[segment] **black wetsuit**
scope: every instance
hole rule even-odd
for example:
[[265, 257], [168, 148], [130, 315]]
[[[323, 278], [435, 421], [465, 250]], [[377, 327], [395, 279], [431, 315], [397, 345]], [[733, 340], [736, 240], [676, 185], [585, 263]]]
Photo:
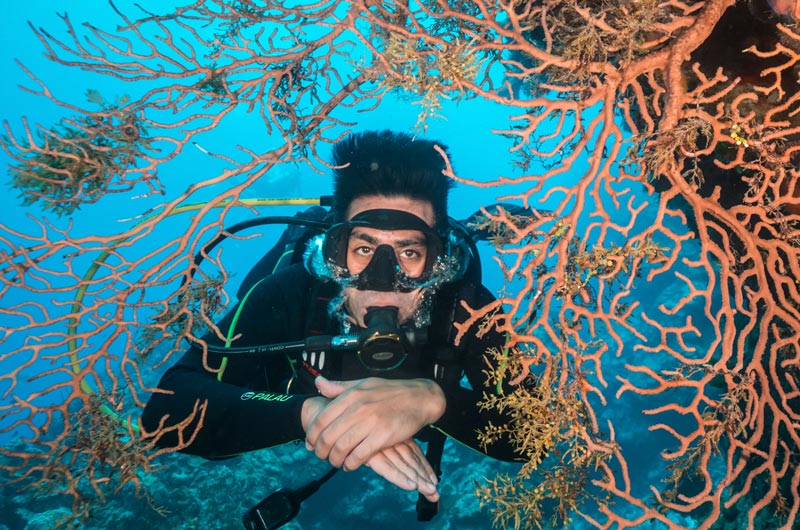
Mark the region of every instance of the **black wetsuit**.
[[[303, 400], [317, 394], [312, 382], [317, 372], [333, 380], [350, 380], [373, 376], [392, 378], [434, 378], [434, 349], [443, 345], [430, 344], [413, 351], [400, 368], [390, 372], [370, 373], [352, 353], [328, 353], [323, 360], [315, 355], [296, 356], [292, 361], [284, 355], [257, 358], [209, 355], [207, 362], [214, 369], [225, 368], [218, 374], [204, 368], [202, 351], [192, 347], [162, 377], [158, 387], [173, 393], [153, 393], [143, 413], [142, 422], [149, 431], [155, 429], [166, 414], [166, 426], [188, 417], [198, 401], [208, 403], [203, 424], [193, 443], [183, 452], [211, 458], [219, 458], [304, 438], [300, 417]], [[217, 324], [227, 338], [233, 321], [235, 325], [230, 336], [240, 336], [230, 345], [245, 346], [297, 341], [316, 334], [337, 335], [341, 326], [327, 315], [327, 298], [339, 288], [315, 280], [299, 265], [293, 265], [265, 278]], [[496, 386], [487, 386], [484, 355], [488, 348], [503, 348], [504, 336], [490, 330], [479, 339], [471, 328], [463, 339], [459, 349], [448, 347], [450, 351], [462, 351], [462, 360], [449, 368], [456, 384], [442, 384], [446, 399], [446, 411], [435, 426], [457, 440], [490, 456], [504, 460], [519, 460], [510, 443], [496, 442], [483, 451], [478, 445], [476, 431], [490, 424], [499, 425], [508, 420], [494, 411], [481, 411], [477, 405], [483, 394], [497, 392]], [[494, 299], [483, 286], [458, 285], [457, 296], [437, 296], [450, 299], [435, 311], [440, 315], [449, 307], [455, 307], [455, 322], [464, 322], [468, 315], [457, 301], [464, 300], [471, 307], [480, 307]], [[177, 436], [165, 436], [159, 443], [164, 446], [177, 444]], [[463, 372], [472, 388], [457, 384]], [[204, 337], [211, 344], [221, 343], [215, 334]], [[452, 323], [453, 312], [444, 316]], [[434, 333], [430, 342], [437, 343]]]

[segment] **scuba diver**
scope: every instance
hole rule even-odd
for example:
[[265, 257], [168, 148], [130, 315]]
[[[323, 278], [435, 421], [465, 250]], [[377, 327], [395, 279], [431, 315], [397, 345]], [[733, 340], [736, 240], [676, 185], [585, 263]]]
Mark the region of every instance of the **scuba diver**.
[[[339, 468], [351, 471], [364, 465], [401, 489], [419, 492], [418, 520], [430, 520], [438, 509], [441, 452], [446, 435], [496, 460], [522, 461], [511, 440], [503, 437], [484, 448], [478, 442], [478, 432], [490, 425], [506, 425], [512, 420], [501, 412], [479, 407], [484, 394], [511, 393], [508, 381], [488, 382], [485, 370], [496, 362], [489, 350], [503, 351], [506, 336], [492, 327], [479, 330], [477, 321], [456, 341], [457, 325], [469, 320], [468, 308], [482, 308], [495, 299], [480, 282], [480, 262], [468, 231], [447, 215], [448, 194], [454, 182], [443, 174], [445, 162], [433, 142], [390, 131], [370, 131], [348, 135], [333, 147], [332, 225], [304, 239], [303, 259], [267, 274], [257, 265], [243, 284], [238, 302], [203, 339], [204, 344], [196, 343], [163, 376], [141, 415], [144, 428], [158, 435], [161, 447], [179, 447], [182, 452], [217, 459], [300, 440], [320, 459], [329, 462], [335, 469], [299, 492], [284, 493], [278, 504], [264, 502], [243, 517], [246, 529], [277, 528], [297, 514], [298, 504]], [[174, 428], [200, 404], [206, 403], [202, 424]], [[424, 455], [418, 441], [428, 442]], [[274, 264], [275, 255], [261, 259]]]

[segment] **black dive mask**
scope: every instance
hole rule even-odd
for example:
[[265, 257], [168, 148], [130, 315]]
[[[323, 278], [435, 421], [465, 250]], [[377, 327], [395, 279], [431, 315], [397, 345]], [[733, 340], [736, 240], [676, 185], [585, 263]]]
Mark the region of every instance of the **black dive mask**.
[[[345, 287], [353, 287], [360, 290], [391, 292], [408, 292], [420, 288], [439, 285], [460, 279], [468, 266], [469, 253], [465, 243], [449, 231], [446, 242], [420, 218], [405, 211], [382, 209], [376, 209], [359, 213], [347, 222], [335, 225], [324, 234], [314, 238], [309, 242], [304, 259], [306, 270], [321, 279], [334, 281]], [[348, 250], [353, 230], [360, 227], [375, 229], [388, 232], [401, 230], [417, 232], [424, 243], [425, 257], [421, 272], [416, 271], [412, 277], [402, 267], [397, 255], [398, 250], [389, 244], [362, 244], [371, 247], [372, 256], [368, 264], [358, 274], [352, 274], [348, 268]], [[400, 247], [399, 252], [407, 251]]]
[[372, 258], [366, 268], [362, 270], [354, 284], [357, 289], [363, 290], [386, 291], [384, 292], [394, 291], [396, 277], [401, 269], [396, 256], [395, 250], [389, 245], [384, 244], [378, 246], [375, 250]]

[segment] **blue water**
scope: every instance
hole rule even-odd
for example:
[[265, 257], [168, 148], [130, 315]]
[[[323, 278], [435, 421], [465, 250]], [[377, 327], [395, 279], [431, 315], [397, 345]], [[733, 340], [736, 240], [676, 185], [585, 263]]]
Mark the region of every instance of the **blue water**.
[[[66, 11], [76, 23], [87, 20], [110, 30], [117, 24], [114, 12], [104, 2], [36, 0], [9, 4], [0, 20], [1, 69], [0, 94], [1, 115], [18, 135], [23, 117], [31, 124], [53, 125], [70, 110], [61, 109], [45, 98], [21, 91], [19, 85], [35, 89], [36, 85], [15, 62], [19, 60], [44, 82], [59, 99], [84, 105], [84, 90], [92, 87], [112, 98], [127, 89], [122, 83], [51, 63], [43, 57], [43, 48], [25, 22], [29, 20], [57, 35], [64, 35], [63, 25], [55, 13]], [[449, 143], [456, 171], [461, 177], [482, 181], [521, 174], [507, 152], [511, 144], [492, 131], [507, 128], [510, 110], [496, 104], [472, 100], [444, 105], [444, 119], [432, 119], [426, 136]], [[340, 474], [310, 502], [298, 521], [302, 528], [352, 528], [345, 513], [362, 522], [372, 514], [387, 528], [413, 528], [413, 497], [384, 487], [362, 474], [350, 476]], [[649, 484], [659, 485], [659, 451], [672, 448], [671, 439], [662, 433], [648, 431], [649, 419], [640, 412], [655, 404], [629, 394], [617, 402], [612, 399], [619, 384], [614, 373], [626, 362], [640, 362], [648, 354], [634, 348], [637, 343], [657, 344], [659, 336], [649, 336], [643, 341], [624, 333], [628, 359], [605, 359], [605, 377], [609, 384], [606, 394], [613, 402], [603, 409], [604, 419], [615, 420], [617, 440], [628, 453], [628, 465], [634, 472], [634, 492], [646, 497]], [[476, 521], [474, 528], [488, 527], [485, 514], [479, 517], [476, 500], [468, 498], [472, 481], [499, 471], [513, 472], [514, 467], [471, 457], [465, 450], [452, 447], [448, 457], [469, 464], [464, 468], [444, 468], [451, 478], [444, 488], [445, 512], [427, 528], [464, 528], [464, 520]], [[268, 487], [246, 493], [248, 501], [226, 492], [225, 469], [234, 477], [237, 464], [189, 463], [192, 457], [180, 457], [179, 464], [221, 474], [217, 490], [200, 492], [198, 528], [237, 528], [240, 510], [270, 492]], [[73, 215], [73, 234], [115, 234], [127, 227], [123, 220], [157, 205], [166, 198], [157, 196], [132, 201], [121, 194], [82, 209]], [[194, 183], [215, 177], [226, 165], [189, 146], [175, 161], [169, 163], [160, 175], [168, 199]], [[238, 145], [262, 151], [267, 140], [260, 137], [253, 115], [239, 112], [219, 129], [204, 133], [196, 139], [204, 149], [236, 157]], [[331, 191], [327, 177], [302, 168], [287, 167], [286, 174], [253, 186], [253, 196], [284, 196], [290, 182], [289, 194], [316, 196]], [[356, 129], [390, 128], [407, 131], [413, 128], [419, 108], [396, 98], [389, 98], [378, 108], [366, 113], [352, 113], [346, 117], [358, 123]], [[480, 206], [525, 189], [524, 185], [499, 188], [472, 188], [461, 185], [451, 197], [451, 216], [464, 218]], [[660, 303], [673, 303], [685, 293], [685, 287], [670, 275], [661, 275], [653, 283], [639, 282], [638, 297], [643, 312], [655, 313]], [[22, 232], [36, 233], [37, 227], [27, 216], [31, 215], [65, 226], [67, 222], [41, 213], [38, 207], [23, 208], [13, 192], [4, 191], [0, 198], [2, 223]], [[231, 254], [231, 271], [240, 273], [228, 285], [232, 294], [249, 265], [247, 258], [257, 252], [246, 242], [231, 242], [226, 251]], [[144, 253], [180, 235], [181, 223], [166, 223], [147, 240], [137, 244], [133, 250]], [[283, 457], [289, 461], [279, 482], [291, 479], [301, 483], [305, 474], [293, 470], [307, 468], [309, 462], [287, 449], [281, 449]], [[485, 283], [496, 292], [505, 284], [498, 268], [492, 263], [491, 249], [486, 246], [484, 255]], [[633, 191], [635, 202], [646, 206], [637, 226], [642, 230], [654, 216], [655, 203], [644, 194], [641, 186]], [[585, 159], [547, 187], [568, 186], [576, 182], [587, 165]], [[154, 474], [154, 489], [166, 495], [156, 501], [164, 503], [187, 494], [185, 490], [173, 491]], [[202, 515], [207, 503], [231, 514], [228, 521], [207, 521]], [[30, 293], [12, 290], [1, 302], [5, 307], [23, 301]], [[696, 324], [703, 330], [709, 329], [700, 309], [689, 305], [686, 311], [698, 313]], [[537, 206], [547, 209], [557, 206], [560, 197], [556, 194]], [[651, 368], [670, 367], [670, 360], [653, 358]], [[142, 2], [161, 12], [167, 10], [167, 2]], [[135, 13], [132, 1], [116, 3], [124, 12]], [[297, 209], [279, 208], [268, 213], [293, 214]], [[40, 303], [50, 303], [52, 299], [45, 293], [38, 295]], [[21, 382], [17, 393], [29, 392], [29, 383]], [[592, 206], [587, 206], [583, 222], [588, 223]], [[602, 208], [613, 209], [611, 200], [604, 200]], [[5, 166], [9, 158], [0, 153], [0, 165]], [[618, 216], [628, 216], [624, 201]], [[10, 435], [0, 433], [0, 442], [7, 443]], [[392, 508], [402, 512], [393, 523]], [[387, 510], [379, 514], [371, 513], [379, 505]], [[88, 265], [93, 257], [87, 256], [80, 264]], [[692, 253], [691, 243], [684, 251]], [[4, 515], [0, 512], [0, 529]]]

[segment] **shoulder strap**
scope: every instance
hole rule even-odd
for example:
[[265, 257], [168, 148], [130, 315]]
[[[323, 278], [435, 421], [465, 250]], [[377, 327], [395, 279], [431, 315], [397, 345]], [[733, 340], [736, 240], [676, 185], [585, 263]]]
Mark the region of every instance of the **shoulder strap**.
[[327, 335], [337, 334], [339, 330], [333, 328], [333, 324], [328, 313], [329, 303], [339, 292], [338, 286], [332, 282], [320, 282], [315, 280], [315, 284], [312, 289], [312, 293], [305, 325], [305, 330], [306, 336]]
[[[339, 331], [337, 324], [329, 317], [328, 310], [331, 299], [338, 295], [339, 290], [337, 285], [331, 282], [321, 282], [314, 280], [310, 295], [306, 317], [304, 332], [305, 337], [328, 336], [337, 335]], [[341, 377], [342, 370], [341, 363], [341, 355], [335, 355], [329, 350], [330, 342], [323, 341], [301, 355], [300, 361], [304, 367], [304, 376], [300, 378], [307, 383], [322, 371], [324, 366], [324, 375], [337, 379]], [[309, 388], [313, 388], [312, 382]]]
[[[469, 297], [475, 288], [473, 283], [465, 280], [445, 285], [441, 288], [434, 303], [428, 336], [433, 348], [435, 358], [433, 379], [446, 390], [460, 385], [462, 366], [467, 351], [464, 346], [454, 346], [454, 340], [456, 332], [453, 324], [458, 306], [462, 297]], [[432, 467], [438, 479], [442, 476], [441, 460], [447, 436], [439, 429], [431, 428], [426, 434], [428, 441], [426, 452], [426, 458]], [[416, 508], [418, 521], [425, 522], [430, 521], [439, 511], [439, 502], [431, 502], [419, 493]]]
[[470, 298], [470, 293], [474, 292], [475, 286], [469, 281], [460, 281], [444, 285], [440, 290], [434, 303], [428, 336], [429, 342], [434, 348], [435, 361], [433, 379], [439, 384], [449, 387], [459, 384], [461, 379], [461, 369], [465, 357], [468, 353], [464, 344], [454, 346], [456, 331], [453, 324], [460, 301], [464, 298]]
[[[437, 479], [441, 479], [442, 474], [441, 461], [446, 438], [445, 434], [437, 429], [432, 429], [428, 436], [428, 445], [426, 451], [426, 458], [435, 472]], [[425, 522], [429, 521], [438, 513], [439, 507], [439, 502], [431, 502], [420, 493], [418, 496], [416, 507], [418, 521]]]

